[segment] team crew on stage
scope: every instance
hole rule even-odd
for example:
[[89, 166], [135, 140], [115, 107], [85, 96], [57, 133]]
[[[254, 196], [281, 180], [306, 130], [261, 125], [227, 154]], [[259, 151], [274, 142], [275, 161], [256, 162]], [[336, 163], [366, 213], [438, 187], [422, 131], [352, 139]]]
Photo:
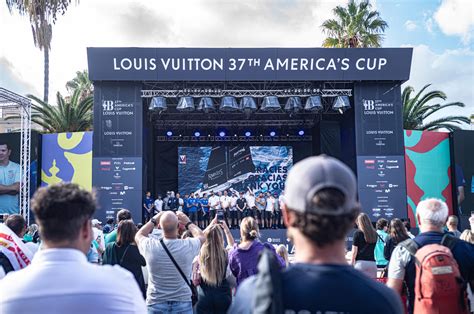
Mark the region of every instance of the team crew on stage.
[[143, 204], [145, 221], [147, 221], [156, 214], [163, 211], [179, 211], [185, 213], [193, 223], [197, 224], [201, 228], [206, 228], [216, 216], [218, 212], [222, 212], [225, 221], [231, 230], [239, 228], [241, 221], [246, 217], [253, 217], [261, 229], [275, 229], [283, 227], [280, 208], [283, 201], [283, 194], [264, 192], [254, 192], [249, 189], [246, 192], [242, 191], [228, 190], [198, 194], [198, 193], [184, 194], [184, 198], [181, 198], [180, 194], [169, 190], [163, 200], [159, 194], [156, 200], [152, 199], [150, 191], [146, 193]]

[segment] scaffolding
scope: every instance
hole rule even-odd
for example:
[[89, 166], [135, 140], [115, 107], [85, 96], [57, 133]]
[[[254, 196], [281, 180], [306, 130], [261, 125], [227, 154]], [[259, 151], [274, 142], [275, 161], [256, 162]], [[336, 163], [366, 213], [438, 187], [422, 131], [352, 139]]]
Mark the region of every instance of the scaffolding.
[[31, 139], [31, 103], [30, 99], [19, 95], [4, 88], [0, 87], [0, 110], [8, 109], [12, 108], [18, 111], [20, 118], [20, 123], [21, 127], [20, 134], [20, 180], [19, 203], [20, 213], [25, 219], [28, 224], [30, 223], [30, 161]]

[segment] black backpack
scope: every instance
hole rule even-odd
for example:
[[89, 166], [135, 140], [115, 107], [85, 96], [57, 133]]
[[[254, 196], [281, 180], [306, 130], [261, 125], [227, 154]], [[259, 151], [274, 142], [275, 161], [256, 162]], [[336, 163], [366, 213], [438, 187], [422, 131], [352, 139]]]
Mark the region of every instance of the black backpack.
[[280, 314], [284, 313], [283, 305], [282, 284], [282, 275], [279, 264], [273, 252], [265, 247], [260, 254], [259, 262], [257, 267], [259, 272], [256, 276], [256, 281], [253, 308], [252, 313], [263, 314]]

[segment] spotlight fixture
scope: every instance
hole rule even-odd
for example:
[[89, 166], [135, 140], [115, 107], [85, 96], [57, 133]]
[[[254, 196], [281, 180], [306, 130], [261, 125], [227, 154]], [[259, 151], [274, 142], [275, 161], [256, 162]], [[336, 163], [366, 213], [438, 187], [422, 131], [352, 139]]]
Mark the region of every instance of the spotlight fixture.
[[332, 109], [335, 110], [339, 111], [342, 114], [346, 111], [351, 108], [350, 103], [349, 97], [347, 96], [337, 96], [333, 104]]
[[240, 109], [247, 113], [253, 112], [257, 110], [257, 106], [253, 97], [249, 96], [245, 96], [241, 99], [240, 104]]
[[323, 109], [321, 96], [314, 95], [307, 98], [304, 109], [307, 111], [316, 112], [323, 110], [321, 109]]
[[297, 112], [301, 110], [302, 108], [301, 98], [296, 96], [291, 96], [293, 97], [289, 97], [284, 108], [286, 112]]
[[272, 131], [268, 134], [272, 137], [274, 137], [276, 134], [276, 132], [274, 131]]
[[178, 104], [176, 109], [179, 111], [184, 112], [189, 112], [194, 111], [195, 107], [194, 105], [194, 101], [193, 97], [187, 96], [183, 97], [181, 97]]
[[203, 111], [206, 113], [210, 112], [215, 110], [214, 104], [212, 98], [210, 97], [202, 97], [200, 100], [198, 105], [197, 108], [198, 111]]
[[170, 137], [173, 135], [173, 132], [171, 131], [167, 131], [166, 134], [169, 138]]
[[225, 131], [220, 131], [219, 134], [220, 137], [225, 137], [226, 135]]
[[152, 98], [149, 108], [149, 110], [160, 112], [166, 111], [167, 109], [166, 97], [158, 96]]
[[246, 137], [250, 137], [251, 136], [251, 132], [250, 131], [246, 131], [245, 134]]
[[235, 98], [236, 97], [230, 96], [226, 96], [222, 98], [221, 101], [220, 108], [219, 106], [220, 111], [227, 111], [227, 112], [231, 111], [235, 111], [239, 110], [239, 107]]
[[299, 130], [298, 133], [299, 136], [303, 136], [305, 133], [305, 131], [303, 130]]
[[200, 137], [201, 135], [199, 131], [196, 131], [194, 134], [195, 137]]
[[281, 109], [280, 103], [279, 102], [278, 97], [274, 96], [265, 96], [261, 105], [261, 110], [264, 111], [277, 111]]

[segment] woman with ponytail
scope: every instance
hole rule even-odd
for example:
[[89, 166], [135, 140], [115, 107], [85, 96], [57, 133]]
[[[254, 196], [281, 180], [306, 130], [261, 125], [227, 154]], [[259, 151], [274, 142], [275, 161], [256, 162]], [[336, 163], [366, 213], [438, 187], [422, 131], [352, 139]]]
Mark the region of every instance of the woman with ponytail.
[[272, 244], [260, 242], [259, 237], [260, 235], [258, 225], [254, 218], [250, 217], [247, 217], [242, 220], [240, 227], [241, 242], [237, 245], [236, 243], [233, 248], [229, 253], [229, 263], [231, 271], [236, 278], [237, 287], [245, 279], [253, 275], [257, 274], [257, 265], [260, 252], [265, 248], [269, 249], [273, 252], [281, 267], [285, 268], [285, 263], [281, 257], [276, 252]]

